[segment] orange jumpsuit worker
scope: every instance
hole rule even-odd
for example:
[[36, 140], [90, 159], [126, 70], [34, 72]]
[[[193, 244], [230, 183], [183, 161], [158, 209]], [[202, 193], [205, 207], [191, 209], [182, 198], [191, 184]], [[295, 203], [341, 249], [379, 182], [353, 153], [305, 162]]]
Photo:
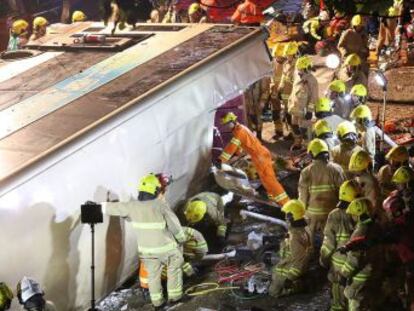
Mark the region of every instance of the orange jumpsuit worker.
[[246, 0], [241, 4], [239, 5], [234, 13], [231, 18], [231, 21], [236, 24], [248, 25], [253, 26], [257, 26], [261, 24], [264, 20], [263, 10], [266, 8], [261, 5], [260, 1], [254, 0]]
[[219, 158], [219, 164], [228, 162], [235, 153], [241, 150], [250, 155], [253, 164], [256, 169], [262, 184], [266, 191], [270, 199], [281, 205], [290, 200], [284, 189], [277, 179], [273, 167], [272, 158], [268, 149], [264, 147], [261, 143], [248, 128], [237, 122], [237, 118], [235, 114], [229, 111], [221, 120], [222, 124], [227, 126], [233, 132], [233, 137], [222, 153]]

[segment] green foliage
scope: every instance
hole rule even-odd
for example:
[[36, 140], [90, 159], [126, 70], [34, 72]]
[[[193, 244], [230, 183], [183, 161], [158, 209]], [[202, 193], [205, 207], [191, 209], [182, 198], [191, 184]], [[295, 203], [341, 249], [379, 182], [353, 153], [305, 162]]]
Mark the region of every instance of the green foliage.
[[377, 13], [381, 15], [385, 13], [389, 7], [393, 5], [393, 0], [334, 0], [325, 0], [325, 4], [331, 9], [335, 9], [341, 12], [348, 14], [353, 14], [357, 13], [366, 14], [372, 14]]

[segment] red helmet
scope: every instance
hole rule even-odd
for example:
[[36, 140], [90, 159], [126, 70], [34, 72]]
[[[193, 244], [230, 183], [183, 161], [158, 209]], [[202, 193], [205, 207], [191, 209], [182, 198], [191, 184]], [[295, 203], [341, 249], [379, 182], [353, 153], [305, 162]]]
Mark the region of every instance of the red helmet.
[[395, 222], [399, 222], [402, 221], [402, 217], [404, 216], [405, 204], [404, 200], [400, 194], [397, 190], [395, 190], [384, 200], [383, 204], [383, 208], [386, 212], [389, 217]]

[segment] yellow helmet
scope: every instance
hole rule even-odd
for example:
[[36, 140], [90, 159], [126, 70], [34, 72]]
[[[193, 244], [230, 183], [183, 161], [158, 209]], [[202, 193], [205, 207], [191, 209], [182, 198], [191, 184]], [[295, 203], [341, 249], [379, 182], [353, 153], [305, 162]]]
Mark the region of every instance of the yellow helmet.
[[370, 108], [366, 105], [359, 105], [352, 111], [350, 117], [353, 119], [365, 119], [372, 120], [372, 114]]
[[349, 166], [348, 168], [350, 172], [360, 172], [368, 168], [370, 164], [372, 161], [370, 155], [364, 150], [358, 150], [360, 151], [353, 152], [349, 162]]
[[281, 210], [285, 213], [287, 214], [290, 213], [293, 215], [293, 220], [299, 220], [304, 218], [305, 212], [305, 206], [302, 201], [294, 199], [292, 200], [290, 200], [284, 204]]
[[347, 208], [346, 211], [346, 213], [358, 217], [364, 214], [365, 214], [369, 215], [370, 201], [366, 198], [358, 198], [354, 200], [353, 200]]
[[296, 69], [299, 70], [305, 70], [310, 69], [313, 65], [311, 58], [309, 56], [305, 55], [297, 59], [296, 64]]
[[368, 93], [367, 90], [367, 88], [362, 84], [355, 84], [351, 89], [350, 94], [353, 95], [361, 97], [366, 97]]
[[230, 112], [225, 115], [224, 116], [221, 120], [221, 124], [224, 125], [230, 122], [236, 122], [237, 120], [237, 116], [232, 112]]
[[413, 180], [414, 178], [414, 173], [411, 168], [410, 168], [406, 166], [401, 166], [403, 167], [398, 168], [392, 177], [392, 182], [396, 184], [403, 184], [408, 183], [408, 182]]
[[283, 52], [283, 57], [296, 55], [298, 51], [298, 45], [296, 41], [289, 41], [285, 46]]
[[346, 91], [346, 87], [345, 83], [341, 80], [333, 80], [329, 85], [329, 90], [335, 92], [340, 93], [344, 93]]
[[322, 119], [323, 120], [318, 120], [314, 125], [314, 131], [316, 136], [319, 137], [324, 134], [333, 132], [327, 121]]
[[391, 17], [395, 17], [399, 15], [398, 12], [397, 8], [396, 8], [393, 6], [391, 6], [388, 10], [388, 16]]
[[356, 136], [357, 132], [355, 126], [352, 122], [348, 121], [342, 121], [337, 127], [337, 135], [339, 138], [343, 138], [346, 135], [350, 133], [354, 133]]
[[388, 161], [391, 161], [401, 163], [408, 161], [409, 157], [408, 150], [403, 146], [393, 146], [388, 152], [385, 157]]
[[72, 15], [72, 21], [73, 23], [78, 22], [82, 22], [86, 20], [87, 18], [87, 16], [81, 11], [74, 11]]
[[189, 6], [188, 11], [188, 15], [192, 15], [198, 11], [201, 9], [199, 8], [201, 8], [199, 3], [193, 3]]
[[357, 54], [353, 53], [346, 57], [344, 64], [349, 66], [353, 66], [353, 67], [361, 65], [361, 60], [359, 56]]
[[351, 202], [357, 198], [359, 194], [359, 190], [360, 190], [356, 182], [352, 180], [347, 180], [340, 186], [339, 193], [339, 200], [347, 202]]
[[47, 19], [41, 16], [36, 17], [33, 21], [33, 28], [43, 27], [48, 25], [49, 23]]
[[185, 217], [188, 222], [192, 224], [200, 222], [204, 217], [207, 211], [207, 207], [206, 203], [200, 200], [195, 200], [187, 204], [184, 213]]
[[283, 54], [285, 47], [284, 45], [280, 43], [276, 43], [273, 48], [272, 51], [272, 56], [275, 57], [283, 57]]
[[0, 282], [0, 310], [7, 310], [10, 306], [11, 302], [13, 298], [13, 294], [12, 290], [5, 284], [6, 283]]
[[326, 97], [320, 97], [315, 104], [315, 113], [322, 112], [331, 112], [332, 108], [330, 99]]
[[17, 35], [20, 35], [27, 31], [29, 25], [25, 20], [21, 19], [20, 19], [13, 22], [12, 27], [12, 32]]
[[145, 192], [150, 194], [155, 195], [158, 189], [162, 186], [159, 180], [153, 173], [147, 175], [142, 178], [141, 179], [138, 186], [138, 190], [142, 192]]
[[313, 139], [308, 145], [307, 151], [311, 154], [313, 158], [317, 157], [320, 154], [324, 152], [329, 152], [329, 149], [327, 145], [323, 140], [316, 138], [317, 139]]
[[361, 15], [357, 15], [353, 16], [353, 17], [351, 21], [351, 26], [353, 27], [362, 26], [363, 24], [363, 19]]

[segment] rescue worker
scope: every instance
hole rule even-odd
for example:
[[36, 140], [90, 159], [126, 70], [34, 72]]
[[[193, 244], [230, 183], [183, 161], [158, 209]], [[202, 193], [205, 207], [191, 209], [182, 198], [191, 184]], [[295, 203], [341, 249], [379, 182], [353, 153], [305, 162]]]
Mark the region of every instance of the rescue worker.
[[157, 176], [152, 173], [143, 177], [140, 181], [138, 188], [139, 192], [138, 201], [122, 202], [107, 202], [102, 204], [105, 213], [113, 216], [128, 217], [137, 233], [137, 240], [139, 257], [142, 261], [148, 271], [148, 282], [151, 301], [156, 309], [163, 309], [165, 304], [161, 282], [162, 266], [167, 265], [167, 285], [168, 299], [173, 303], [179, 301], [182, 297], [182, 274], [183, 256], [179, 245], [185, 243], [185, 234], [177, 217], [171, 209], [165, 199], [161, 196], [162, 186]]
[[11, 289], [4, 283], [2, 282], [0, 282], [0, 311], [4, 311], [9, 309], [12, 301], [13, 299], [13, 293]]
[[355, 127], [352, 123], [348, 121], [344, 121], [338, 125], [336, 133], [340, 141], [340, 144], [334, 147], [331, 151], [332, 161], [340, 165], [344, 171], [347, 179], [351, 179], [353, 176], [348, 172], [349, 162], [351, 157], [353, 153], [363, 149], [357, 143], [357, 132]]
[[[201, 260], [208, 252], [208, 247], [207, 243], [202, 234], [198, 231], [192, 228], [188, 227], [183, 227], [185, 235], [185, 241], [183, 245], [183, 256], [185, 261], [182, 266], [183, 273], [188, 277], [190, 277], [196, 274], [196, 270], [191, 263], [196, 260]], [[143, 289], [148, 289], [148, 272], [142, 261], [139, 268], [139, 275], [140, 287]], [[167, 266], [164, 264], [162, 272], [162, 279], [167, 280]]]
[[297, 59], [298, 49], [298, 45], [296, 41], [291, 41], [285, 45], [283, 52], [284, 63], [283, 64], [282, 73], [280, 82], [278, 86], [278, 94], [282, 101], [283, 107], [285, 114], [286, 122], [289, 132], [292, 133], [293, 131], [291, 123], [291, 116], [288, 112], [288, 101], [290, 96], [292, 92], [293, 84], [294, 77], [295, 63]]
[[25, 276], [18, 282], [17, 287], [17, 297], [19, 302], [23, 307], [24, 310], [33, 311], [56, 311], [55, 305], [50, 301], [44, 300], [44, 292], [41, 288], [40, 284], [35, 280], [31, 278]]
[[220, 246], [223, 246], [227, 232], [227, 221], [224, 215], [224, 205], [221, 195], [211, 192], [202, 192], [190, 198], [186, 203], [182, 212], [182, 223], [194, 228], [201, 232], [208, 242], [211, 249], [218, 241]]
[[[273, 70], [271, 93], [271, 98], [274, 127], [275, 127], [275, 134], [273, 138], [276, 140], [284, 137], [283, 129], [282, 112], [283, 93], [279, 89], [279, 85], [281, 84], [285, 59], [283, 56], [284, 49], [284, 45], [278, 43], [272, 48], [273, 65], [274, 63]], [[287, 114], [286, 107], [283, 112]], [[293, 77], [293, 70], [292, 75]], [[294, 68], [294, 66], [291, 67]]]
[[47, 27], [49, 24], [49, 23], [46, 18], [45, 18], [41, 16], [37, 16], [33, 21], [33, 32], [30, 38], [30, 41], [39, 39], [40, 38], [45, 36], [47, 31]]
[[328, 89], [328, 98], [332, 101], [333, 113], [337, 115], [346, 120], [349, 120], [351, 112], [353, 108], [352, 105], [351, 100], [346, 97], [346, 87], [345, 83], [341, 80], [334, 80], [329, 84]]
[[189, 6], [188, 10], [188, 14], [189, 22], [192, 23], [206, 23], [208, 22], [208, 18], [205, 11], [202, 8], [199, 3], [193, 3]]
[[218, 166], [222, 163], [228, 162], [235, 153], [241, 150], [249, 154], [256, 169], [261, 182], [267, 193], [269, 198], [281, 205], [287, 202], [289, 198], [284, 189], [277, 179], [273, 167], [272, 156], [268, 149], [261, 144], [261, 143], [248, 128], [237, 122], [236, 114], [229, 112], [222, 118], [221, 123], [229, 128], [233, 132], [233, 137], [220, 156]]
[[354, 53], [347, 56], [341, 69], [339, 74], [339, 78], [344, 81], [346, 86], [346, 90], [349, 91], [353, 88], [354, 85], [361, 84], [365, 86], [368, 85], [368, 79], [366, 75], [361, 68], [361, 60], [359, 56], [355, 53]]
[[379, 56], [382, 52], [382, 50], [388, 47], [393, 47], [395, 43], [398, 26], [398, 10], [394, 7], [390, 7], [388, 11], [388, 17], [382, 17], [381, 19], [378, 37], [376, 49], [376, 55]]
[[245, 91], [244, 96], [248, 125], [248, 127], [256, 132], [257, 136], [261, 141], [262, 138], [262, 131], [263, 127], [262, 112], [265, 106], [269, 102], [270, 98], [270, 77], [265, 77], [254, 83]]
[[356, 54], [360, 57], [362, 70], [367, 74], [367, 59], [369, 55], [368, 42], [368, 37], [365, 31], [365, 29], [362, 15], [354, 15], [351, 21], [351, 28], [343, 32], [338, 42], [337, 46], [344, 60], [351, 54]]
[[309, 56], [301, 56], [296, 62], [296, 68], [297, 74], [294, 80], [292, 92], [288, 101], [288, 112], [292, 118], [292, 125], [294, 138], [294, 142], [291, 149], [302, 149], [303, 140], [308, 137], [307, 133], [311, 128], [311, 120], [313, 116], [314, 107], [313, 106], [318, 98], [318, 82], [314, 75], [310, 72], [313, 65]]
[[240, 25], [239, 24], [247, 26], [259, 26], [264, 20], [264, 16], [262, 12], [267, 8], [262, 7], [260, 1], [256, 0], [244, 0], [244, 2], [239, 5], [233, 14], [231, 18], [231, 22], [235, 24]]
[[309, 52], [314, 51], [315, 46], [317, 42], [323, 40], [326, 36], [325, 31], [326, 33], [326, 28], [329, 24], [330, 20], [329, 13], [326, 11], [321, 11], [317, 17], [313, 17], [307, 20], [303, 24], [303, 30], [305, 34], [306, 41], [309, 46]]
[[392, 178], [395, 172], [398, 168], [407, 164], [409, 157], [407, 149], [403, 146], [395, 146], [389, 150], [385, 157], [389, 164], [382, 166], [378, 172], [377, 177], [384, 197], [387, 197], [392, 191], [396, 189], [394, 183], [392, 183]]
[[382, 208], [382, 197], [380, 187], [378, 182], [372, 172], [372, 160], [368, 152], [364, 150], [358, 150], [353, 153], [350, 159], [349, 166], [349, 170], [355, 177], [355, 179], [359, 185], [361, 190], [361, 196], [366, 198], [370, 201], [371, 205], [370, 215], [380, 224], [386, 224], [386, 216]]
[[19, 20], [14, 21], [10, 30], [10, 35], [8, 44], [7, 49], [7, 51], [15, 51], [20, 49], [25, 45], [26, 45], [28, 38], [28, 31], [29, 25], [26, 21], [22, 19], [17, 19]]
[[375, 122], [372, 118], [372, 114], [370, 108], [366, 105], [360, 105], [354, 109], [351, 114], [351, 118], [355, 121], [358, 132], [360, 145], [362, 146], [365, 151], [367, 151], [370, 156], [372, 161], [374, 162], [376, 153], [376, 141]]
[[320, 263], [324, 268], [329, 268], [328, 279], [331, 284], [331, 311], [343, 311], [348, 310], [347, 300], [344, 295], [344, 291], [345, 287], [340, 283], [341, 269], [342, 269], [347, 256], [337, 251], [337, 249], [345, 245], [349, 240], [354, 229], [354, 223], [351, 216], [345, 212], [351, 202], [357, 198], [360, 190], [358, 184], [354, 181], [347, 180], [343, 183], [339, 190], [339, 202], [334, 210], [329, 213], [324, 232], [324, 238], [320, 253]]
[[350, 238], [350, 241], [339, 250], [346, 252], [346, 258], [342, 266], [340, 285], [346, 285], [344, 292], [345, 297], [348, 298], [349, 310], [378, 310], [374, 307], [377, 303], [374, 300], [380, 301], [381, 297], [372, 294], [378, 287], [380, 280], [378, 277], [381, 270], [382, 254], [379, 247], [352, 247], [352, 245], [358, 245], [360, 241], [370, 241], [376, 239], [379, 235], [380, 230], [370, 212], [371, 209], [369, 200], [365, 198], [357, 198], [350, 203], [345, 212], [350, 215], [357, 224]]
[[367, 97], [368, 93], [366, 86], [365, 86], [362, 84], [356, 84], [351, 88], [350, 93], [352, 101], [352, 105], [355, 107], [359, 106], [357, 105], [365, 104], [366, 102]]
[[286, 214], [286, 218], [288, 223], [288, 231], [287, 236], [280, 246], [280, 261], [272, 269], [272, 281], [269, 290], [269, 294], [274, 297], [278, 297], [291, 294], [298, 292], [302, 289], [301, 278], [307, 271], [312, 251], [310, 234], [306, 226], [307, 224], [304, 218], [305, 214], [305, 205], [299, 200], [290, 200], [283, 206], [282, 211]]
[[312, 243], [313, 243], [317, 232], [323, 233], [328, 214], [334, 209], [338, 202], [338, 191], [345, 178], [342, 168], [329, 160], [329, 150], [327, 145], [322, 139], [313, 139], [308, 146], [308, 152], [312, 158], [312, 163], [301, 171], [298, 185], [299, 199], [305, 204], [306, 210], [306, 215], [308, 222]]
[[318, 120], [325, 120], [329, 125], [332, 130], [336, 130], [339, 124], [345, 121], [347, 121], [338, 115], [334, 114], [333, 113], [333, 109], [332, 107], [333, 103], [329, 98], [325, 97], [320, 97], [315, 104], [315, 115]]
[[83, 22], [87, 20], [87, 16], [81, 11], [74, 11], [72, 15], [72, 23], [81, 22]]
[[319, 120], [314, 124], [313, 128], [314, 132], [316, 138], [323, 140], [327, 145], [330, 151], [335, 146], [339, 144], [339, 140], [337, 138], [334, 134], [329, 124], [326, 120], [322, 119], [323, 120]]

